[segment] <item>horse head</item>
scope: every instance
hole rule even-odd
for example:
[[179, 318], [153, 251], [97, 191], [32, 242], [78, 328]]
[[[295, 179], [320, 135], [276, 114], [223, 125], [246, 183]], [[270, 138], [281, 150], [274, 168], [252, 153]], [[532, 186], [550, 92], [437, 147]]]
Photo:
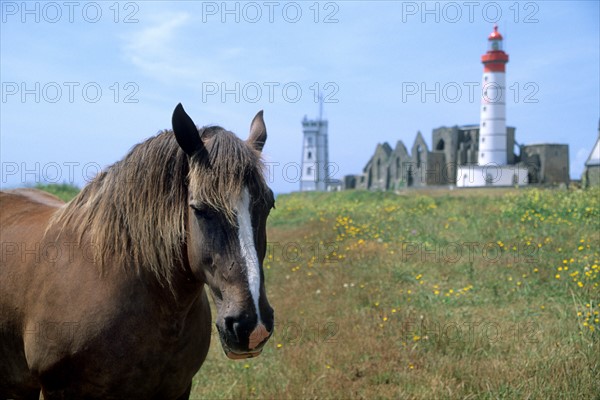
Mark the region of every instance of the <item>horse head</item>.
[[230, 132], [218, 127], [198, 128], [180, 104], [174, 110], [172, 121], [173, 131], [180, 147], [187, 154], [189, 162], [188, 187], [188, 211], [186, 240], [187, 260], [192, 274], [200, 281], [209, 285], [217, 311], [216, 325], [224, 351], [228, 357], [234, 359], [252, 357], [260, 354], [264, 345], [273, 332], [274, 322], [273, 310], [268, 302], [264, 285], [263, 262], [267, 247], [266, 220], [274, 204], [273, 193], [265, 183], [260, 155], [267, 136], [261, 110], [251, 122], [249, 139], [243, 141]]

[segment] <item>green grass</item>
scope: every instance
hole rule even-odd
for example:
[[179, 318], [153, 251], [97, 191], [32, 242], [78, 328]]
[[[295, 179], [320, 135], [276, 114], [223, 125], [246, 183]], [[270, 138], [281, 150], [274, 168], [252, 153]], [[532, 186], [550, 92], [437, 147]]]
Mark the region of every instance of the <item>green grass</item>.
[[34, 187], [37, 189], [43, 190], [52, 194], [56, 196], [62, 200], [66, 202], [70, 200], [78, 193], [80, 189], [73, 185], [64, 183], [62, 184], [39, 184]]
[[276, 332], [260, 358], [233, 363], [224, 357], [216, 336], [206, 362], [194, 381], [193, 398], [524, 398], [597, 398], [600, 391], [600, 348], [598, 315], [600, 296], [600, 191], [527, 190], [494, 191], [412, 192], [402, 195], [369, 192], [307, 193], [279, 196], [269, 221], [269, 250], [265, 266], [267, 293], [276, 313]]
[[265, 264], [266, 288], [277, 319], [275, 332], [260, 358], [238, 362], [227, 360], [215, 335], [206, 363], [194, 379], [192, 399], [251, 398], [419, 398], [544, 399], [599, 398], [600, 388], [600, 190], [528, 190], [407, 192], [401, 195], [355, 191], [336, 193], [305, 193], [279, 196], [269, 221], [269, 249]]

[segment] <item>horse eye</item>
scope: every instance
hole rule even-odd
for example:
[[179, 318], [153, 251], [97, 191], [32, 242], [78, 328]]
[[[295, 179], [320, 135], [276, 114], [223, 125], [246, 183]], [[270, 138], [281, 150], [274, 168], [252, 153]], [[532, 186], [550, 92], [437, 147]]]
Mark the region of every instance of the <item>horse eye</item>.
[[213, 210], [208, 207], [200, 205], [191, 204], [190, 206], [194, 212], [195, 216], [199, 218], [207, 219], [211, 219], [215, 216]]

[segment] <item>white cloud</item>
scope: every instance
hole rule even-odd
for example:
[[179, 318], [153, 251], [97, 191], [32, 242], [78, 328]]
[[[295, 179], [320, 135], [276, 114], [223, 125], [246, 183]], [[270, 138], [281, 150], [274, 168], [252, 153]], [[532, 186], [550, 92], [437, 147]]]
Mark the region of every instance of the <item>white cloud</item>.
[[232, 81], [234, 76], [239, 78], [236, 72], [243, 64], [243, 60], [247, 57], [247, 49], [237, 45], [223, 46], [216, 33], [197, 23], [192, 14], [185, 12], [176, 13], [161, 13], [147, 19], [151, 24], [140, 27], [138, 31], [121, 37], [122, 43], [121, 47], [127, 61], [148, 78], [171, 85], [176, 85], [185, 81], [185, 87], [200, 88], [204, 81], [218, 82], [225, 81]]
[[186, 25], [190, 18], [188, 13], [179, 13], [161, 18], [158, 22], [149, 27], [146, 27], [124, 38], [125, 43], [123, 47], [126, 59], [145, 74], [155, 78], [162, 78], [174, 75], [179, 76], [189, 74], [189, 66], [187, 66], [178, 59], [174, 40], [179, 29]]

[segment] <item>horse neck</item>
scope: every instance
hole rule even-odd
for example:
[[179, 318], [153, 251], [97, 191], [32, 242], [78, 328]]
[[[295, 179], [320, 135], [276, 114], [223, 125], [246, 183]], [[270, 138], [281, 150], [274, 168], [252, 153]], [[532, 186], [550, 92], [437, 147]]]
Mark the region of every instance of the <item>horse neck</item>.
[[142, 273], [146, 276], [142, 280], [153, 297], [160, 298], [162, 303], [167, 305], [171, 313], [184, 312], [200, 298], [203, 296], [205, 282], [194, 277], [186, 261], [175, 263], [175, 269], [169, 283], [159, 281], [155, 275], [148, 271]]

